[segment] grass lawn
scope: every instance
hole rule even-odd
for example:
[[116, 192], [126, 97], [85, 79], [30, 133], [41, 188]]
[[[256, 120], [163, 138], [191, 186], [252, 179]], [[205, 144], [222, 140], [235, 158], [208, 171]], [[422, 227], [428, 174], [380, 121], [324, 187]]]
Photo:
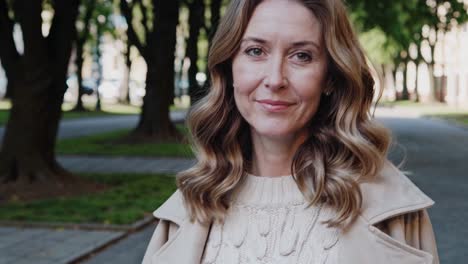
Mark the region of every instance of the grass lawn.
[[433, 114], [429, 116], [434, 117], [435, 117], [443, 119], [450, 121], [467, 126], [468, 126], [468, 111], [465, 113], [455, 113]]
[[443, 119], [462, 125], [468, 125], [468, 108], [458, 108], [441, 103], [431, 103], [433, 104], [425, 103], [417, 103], [412, 101], [406, 100], [401, 101], [391, 102], [383, 102], [378, 105], [385, 106], [389, 106], [416, 111], [422, 116], [430, 117], [434, 117]]
[[[76, 138], [60, 140], [57, 144], [57, 148], [56, 149], [58, 154], [81, 155], [98, 155], [121, 156], [134, 156], [167, 157], [175, 157], [192, 158], [193, 156], [189, 144], [181, 143], [148, 143], [132, 144], [114, 143], [131, 131], [127, 129], [125, 130], [121, 130], [109, 132], [88, 136]], [[182, 133], [186, 133], [186, 130], [184, 126], [177, 126]]]
[[0, 220], [75, 223], [127, 224], [130, 224], [141, 219], [161, 205], [176, 189], [175, 179], [172, 175], [156, 174], [81, 174], [81, 176], [96, 182], [108, 185], [111, 187], [102, 192], [93, 194], [86, 194], [77, 197], [49, 199], [30, 202], [10, 202], [0, 207]]

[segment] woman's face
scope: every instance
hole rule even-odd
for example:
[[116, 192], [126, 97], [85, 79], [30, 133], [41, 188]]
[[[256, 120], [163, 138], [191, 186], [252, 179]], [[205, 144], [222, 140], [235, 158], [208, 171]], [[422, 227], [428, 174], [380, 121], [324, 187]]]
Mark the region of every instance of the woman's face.
[[301, 135], [306, 124], [315, 114], [319, 105], [327, 68], [326, 54], [322, 44], [322, 34], [320, 24], [311, 11], [296, 1], [265, 0], [257, 6], [250, 20], [240, 45], [240, 49], [233, 58], [232, 67], [234, 94], [236, 105], [241, 114], [251, 127], [252, 133], [256, 133], [261, 136], [274, 137], [297, 136]]

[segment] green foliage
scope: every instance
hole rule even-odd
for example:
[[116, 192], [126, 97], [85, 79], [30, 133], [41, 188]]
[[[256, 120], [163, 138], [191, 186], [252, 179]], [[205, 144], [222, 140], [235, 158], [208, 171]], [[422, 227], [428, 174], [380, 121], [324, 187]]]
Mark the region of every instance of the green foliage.
[[148, 214], [161, 205], [176, 189], [175, 179], [172, 175], [156, 174], [85, 174], [80, 176], [96, 183], [106, 184], [109, 188], [103, 192], [92, 194], [84, 194], [77, 197], [49, 199], [31, 202], [11, 202], [0, 207], [0, 220], [6, 220], [47, 222], [82, 223], [121, 224], [130, 224], [141, 219]]
[[[378, 38], [368, 45], [368, 52], [372, 54], [376, 61], [388, 61], [388, 56], [397, 57], [401, 51], [407, 50], [410, 44], [414, 43], [418, 45], [425, 39], [422, 35], [422, 28], [426, 25], [432, 28], [445, 31], [454, 25], [460, 24], [468, 20], [467, 7], [459, 1], [455, 0], [446, 1], [438, 0], [429, 0], [425, 1], [417, 0], [383, 0], [379, 1], [369, 0], [348, 0], [347, 3], [351, 12], [350, 16], [359, 32], [367, 32], [360, 37], [370, 41], [373, 35]], [[369, 50], [369, 48], [374, 49], [381, 45], [384, 51], [374, 52]], [[445, 10], [446, 14], [436, 11], [441, 8]]]
[[197, 46], [198, 46], [198, 59], [197, 64], [199, 71], [203, 71], [202, 72], [206, 71], [207, 66], [207, 62], [206, 59], [208, 55], [208, 47], [209, 43], [208, 42], [208, 38], [205, 30], [202, 30], [199, 35]]
[[398, 55], [398, 45], [392, 39], [388, 39], [387, 35], [379, 28], [375, 28], [365, 32], [359, 34], [359, 39], [365, 51], [368, 56], [374, 63], [381, 64], [385, 64], [392, 63], [394, 57]]

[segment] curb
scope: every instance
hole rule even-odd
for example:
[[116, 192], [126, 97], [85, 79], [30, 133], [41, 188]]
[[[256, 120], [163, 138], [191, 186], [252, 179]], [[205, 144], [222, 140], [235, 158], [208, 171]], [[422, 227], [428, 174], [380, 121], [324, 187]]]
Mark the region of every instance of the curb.
[[59, 228], [85, 230], [89, 231], [96, 230], [119, 231], [123, 233], [117, 235], [108, 241], [96, 247], [91, 247], [81, 254], [71, 255], [69, 259], [65, 260], [65, 263], [73, 264], [77, 264], [90, 258], [95, 254], [105, 249], [126, 238], [130, 235], [141, 230], [152, 223], [153, 223], [157, 220], [151, 215], [150, 215], [129, 225], [112, 225], [88, 223], [83, 224], [63, 223], [43, 223], [11, 221], [0, 221], [0, 226], [19, 227], [45, 228], [54, 229]]
[[105, 250], [115, 244], [126, 238], [132, 234], [137, 232], [141, 230], [145, 227], [156, 221], [156, 219], [155, 218], [151, 216], [151, 221], [149, 221], [142, 223], [137, 227], [139, 228], [129, 230], [121, 235], [91, 250], [87, 252], [75, 257], [71, 260], [66, 263], [71, 264], [79, 264], [89, 259], [90, 259], [96, 254], [100, 252]]

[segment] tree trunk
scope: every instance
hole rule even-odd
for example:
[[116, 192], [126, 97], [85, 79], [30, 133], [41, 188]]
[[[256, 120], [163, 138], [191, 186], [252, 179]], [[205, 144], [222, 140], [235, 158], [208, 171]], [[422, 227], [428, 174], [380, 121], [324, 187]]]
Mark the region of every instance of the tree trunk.
[[76, 46], [76, 58], [75, 62], [77, 67], [77, 74], [76, 72], [77, 78], [78, 88], [77, 103], [73, 110], [74, 111], [85, 111], [82, 98], [84, 94], [83, 81], [82, 71], [83, 67], [84, 60], [83, 57], [83, 43], [78, 42]]
[[[220, 16], [220, 12], [221, 8], [222, 0], [211, 0], [210, 9], [211, 14], [210, 23], [210, 29], [206, 31], [208, 31], [209, 48], [211, 47], [211, 43], [215, 33], [217, 30], [219, 24]], [[210, 85], [211, 81], [209, 80], [211, 79], [210, 74], [208, 67], [206, 67], [205, 72], [206, 76], [206, 80], [202, 88], [201, 89], [204, 94], [208, 92]]]
[[74, 25], [78, 9], [78, 0], [55, 1], [54, 6], [55, 12], [49, 36], [44, 38], [41, 31], [42, 22], [41, 17], [42, 1], [16, 0], [14, 10], [22, 28], [25, 51], [18, 63], [19, 67], [15, 68], [15, 85], [12, 95], [12, 104], [0, 154], [0, 182], [9, 182], [13, 184], [34, 182], [45, 183], [51, 188], [63, 186], [76, 180], [57, 163], [54, 151], [64, 93], [66, 89], [66, 77], [71, 51], [72, 42], [75, 36], [75, 29]]
[[84, 94], [83, 80], [82, 71], [84, 59], [84, 46], [90, 35], [90, 27], [92, 15], [93, 14], [96, 2], [91, 0], [87, 2], [83, 1], [82, 6], [86, 8], [86, 12], [84, 18], [84, 26], [82, 32], [77, 32], [76, 43], [76, 59], [75, 61], [77, 68], [78, 94], [77, 103], [73, 111], [85, 111], [83, 103], [82, 98]]
[[219, 23], [220, 17], [220, 12], [221, 8], [222, 0], [211, 0], [210, 9], [211, 16], [210, 21], [210, 28], [208, 36], [209, 38], [209, 42], [211, 45], [211, 41], [217, 29]]
[[146, 60], [148, 67], [146, 79], [146, 93], [143, 99], [142, 111], [139, 122], [132, 136], [159, 141], [160, 140], [168, 140], [181, 138], [179, 134], [172, 123], [169, 116], [169, 108], [172, 103], [174, 96], [174, 67], [176, 36], [176, 27], [178, 22], [179, 6], [178, 1], [153, 1], [154, 10], [154, 30], [149, 36], [147, 43], [147, 47], [155, 47], [147, 50]]
[[100, 49], [101, 45], [101, 36], [102, 32], [100, 26], [98, 26], [97, 41], [96, 46], [96, 54], [95, 52], [96, 58], [96, 62], [98, 66], [98, 77], [96, 81], [96, 93], [97, 99], [96, 104], [95, 111], [100, 111], [102, 110], [101, 103], [101, 98], [99, 88], [101, 84], [102, 80], [102, 78], [103, 72], [102, 74], [101, 51]]
[[203, 0], [194, 0], [189, 6], [189, 20], [188, 18], [190, 28], [189, 33], [189, 38], [187, 42], [186, 54], [190, 61], [190, 66], [188, 70], [189, 92], [190, 99], [192, 104], [196, 103], [200, 99], [204, 96], [203, 92], [196, 79], [196, 75], [198, 72], [197, 59], [198, 61], [198, 42], [200, 29], [203, 25], [204, 11], [204, 5]]
[[420, 102], [420, 96], [419, 85], [420, 87], [419, 69], [421, 64], [424, 60], [421, 54], [421, 49], [419, 45], [418, 47], [417, 57], [414, 61], [414, 62], [416, 66], [416, 73], [414, 93], [411, 96], [410, 94], [411, 100], [413, 100], [415, 102]]
[[130, 75], [132, 63], [130, 56], [131, 49], [131, 45], [128, 40], [127, 43], [127, 49], [125, 55], [125, 64], [126, 66], [124, 70], [123, 77], [120, 88], [119, 101], [121, 103], [125, 104], [129, 104], [130, 102], [130, 95], [129, 87], [130, 79]]
[[392, 70], [392, 76], [394, 80], [394, 85], [393, 89], [394, 93], [394, 101], [397, 101], [399, 99], [399, 95], [397, 89], [397, 74], [398, 68], [396, 65]]
[[403, 61], [403, 84], [402, 88], [401, 100], [408, 100], [409, 98], [409, 94], [407, 84], [407, 70], [408, 60], [406, 57]]

